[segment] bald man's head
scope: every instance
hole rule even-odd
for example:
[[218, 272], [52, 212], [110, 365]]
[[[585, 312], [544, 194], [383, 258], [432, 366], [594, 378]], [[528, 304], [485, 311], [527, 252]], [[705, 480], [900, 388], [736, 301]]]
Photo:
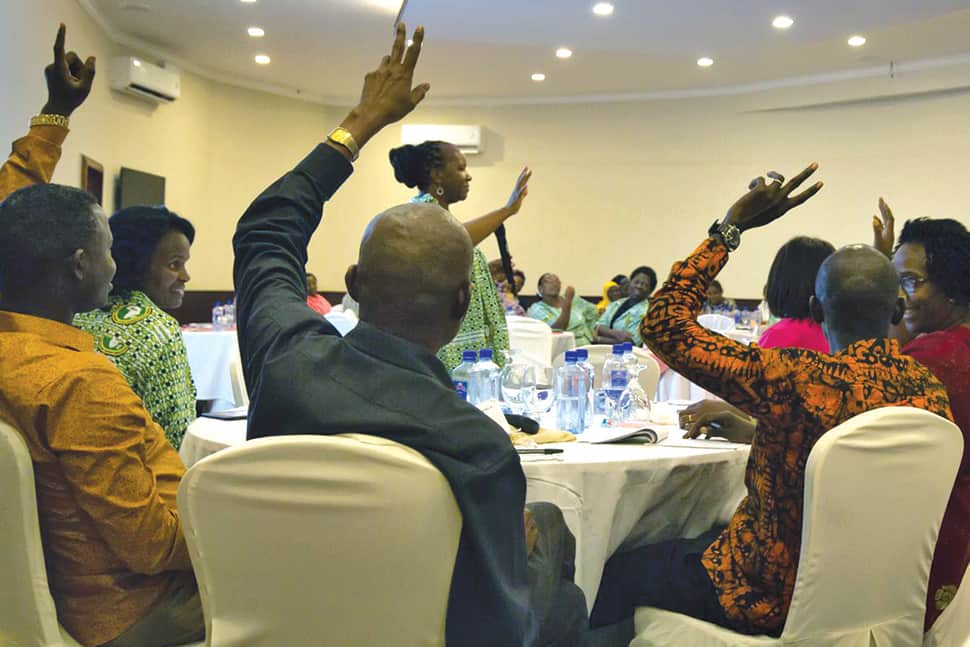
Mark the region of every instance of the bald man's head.
[[891, 323], [897, 323], [902, 311], [900, 307], [898, 276], [888, 258], [870, 246], [864, 245], [851, 245], [837, 250], [823, 262], [816, 277], [815, 292], [817, 296], [812, 308], [813, 316], [823, 324], [833, 351], [839, 350], [850, 343], [861, 340], [885, 337]]
[[421, 203], [414, 203], [394, 207], [378, 215], [368, 224], [361, 243], [358, 263], [347, 271], [348, 290], [360, 304], [361, 319], [389, 332], [427, 346], [445, 344], [456, 334], [469, 302], [469, 282], [472, 260], [472, 242], [464, 227], [447, 211], [436, 205]]

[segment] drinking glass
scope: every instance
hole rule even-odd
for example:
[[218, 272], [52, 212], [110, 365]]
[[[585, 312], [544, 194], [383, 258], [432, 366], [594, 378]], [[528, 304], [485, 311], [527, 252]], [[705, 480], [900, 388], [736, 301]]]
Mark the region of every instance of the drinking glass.
[[501, 386], [502, 398], [513, 414], [523, 414], [529, 406], [529, 401], [536, 386], [536, 370], [534, 366], [526, 361], [515, 351], [508, 351], [505, 365], [501, 373]]

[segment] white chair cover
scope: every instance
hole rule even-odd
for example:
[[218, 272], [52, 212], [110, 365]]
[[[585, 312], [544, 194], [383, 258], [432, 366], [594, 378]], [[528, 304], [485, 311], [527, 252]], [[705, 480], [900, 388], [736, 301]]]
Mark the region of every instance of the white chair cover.
[[967, 569], [963, 577], [956, 595], [947, 606], [934, 623], [924, 637], [924, 647], [970, 647], [970, 569]]
[[[58, 623], [55, 606], [49, 588], [39, 526], [32, 461], [24, 439], [12, 426], [0, 421], [0, 540], [0, 640], [0, 645], [15, 647], [82, 647]], [[192, 647], [201, 647], [205, 643], [194, 643]]]
[[552, 330], [546, 323], [530, 317], [508, 316], [507, 321], [511, 351], [518, 351], [524, 359], [538, 366], [546, 367], [550, 366], [552, 359]]
[[209, 646], [258, 647], [337, 645], [364, 647], [444, 645], [446, 610], [462, 520], [451, 490], [443, 475], [416, 451], [385, 439], [362, 435], [286, 436], [253, 440], [210, 456], [189, 469], [179, 488], [178, 502], [205, 609]]
[[715, 332], [724, 333], [735, 329], [735, 321], [730, 317], [718, 314], [703, 314], [698, 316], [697, 320], [700, 325]]
[[234, 399], [234, 403], [236, 407], [249, 406], [249, 398], [247, 390], [240, 356], [238, 352], [231, 357], [229, 368], [230, 378]]
[[938, 531], [962, 453], [963, 438], [956, 425], [927, 411], [906, 407], [889, 407], [862, 413], [823, 435], [812, 450], [806, 468], [802, 546], [793, 598], [781, 638], [747, 636], [678, 614], [651, 608], [638, 609], [635, 616], [637, 637], [629, 647], [669, 646], [686, 647], [740, 647], [760, 645], [797, 645], [807, 647], [892, 647], [921, 645], [928, 577]]

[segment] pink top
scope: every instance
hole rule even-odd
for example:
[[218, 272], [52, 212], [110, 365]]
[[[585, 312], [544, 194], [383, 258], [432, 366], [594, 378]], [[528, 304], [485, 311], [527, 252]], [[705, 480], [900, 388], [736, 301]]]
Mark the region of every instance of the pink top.
[[796, 319], [786, 318], [779, 321], [764, 331], [758, 342], [761, 347], [768, 348], [802, 348], [824, 353], [830, 353], [829, 346], [820, 325], [809, 319]]
[[307, 297], [307, 305], [312, 309], [322, 315], [328, 314], [332, 308], [331, 304], [320, 294], [316, 294]]

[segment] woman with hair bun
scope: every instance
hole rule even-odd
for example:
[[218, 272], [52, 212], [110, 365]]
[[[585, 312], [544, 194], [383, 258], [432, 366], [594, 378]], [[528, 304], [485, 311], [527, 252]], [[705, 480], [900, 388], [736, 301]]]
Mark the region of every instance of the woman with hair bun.
[[[531, 171], [526, 167], [522, 171], [506, 204], [498, 209], [464, 224], [475, 246], [471, 278], [471, 302], [458, 334], [451, 342], [439, 351], [438, 356], [449, 372], [460, 363], [462, 351], [489, 348], [495, 351], [496, 362], [503, 363], [502, 352], [510, 347], [504, 309], [492, 279], [487, 260], [477, 245], [495, 232], [505, 262], [509, 259], [504, 242], [504, 221], [519, 212], [527, 193]], [[453, 144], [440, 141], [426, 141], [418, 145], [406, 145], [390, 150], [389, 157], [397, 180], [409, 188], [416, 188], [421, 192], [411, 201], [437, 204], [448, 211], [452, 205], [467, 198], [471, 179], [464, 154]]]

